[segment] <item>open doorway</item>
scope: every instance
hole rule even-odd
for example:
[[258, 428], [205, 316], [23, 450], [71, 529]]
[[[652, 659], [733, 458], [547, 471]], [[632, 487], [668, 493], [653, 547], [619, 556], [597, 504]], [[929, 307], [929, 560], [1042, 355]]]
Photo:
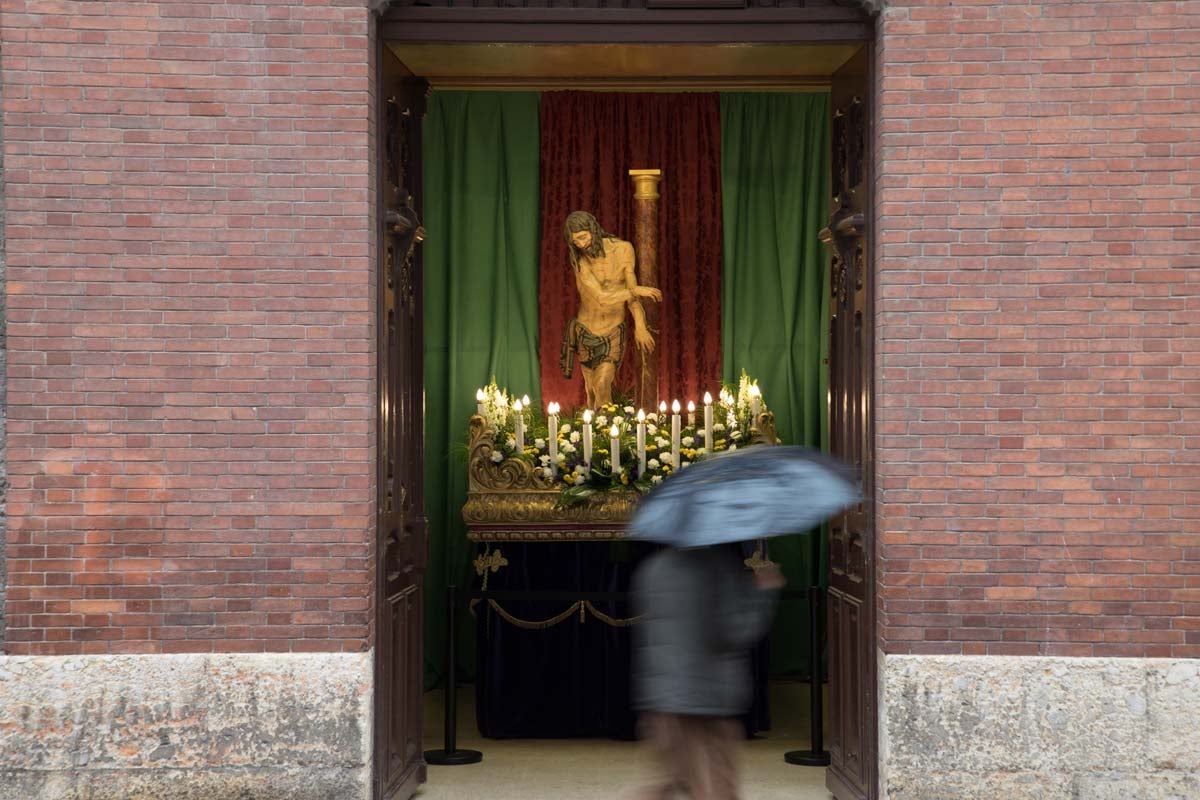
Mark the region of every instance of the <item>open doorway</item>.
[[[377, 636], [376, 764], [378, 796], [406, 796], [421, 778], [419, 714], [423, 664], [414, 658], [427, 620], [419, 582], [393, 576], [419, 576], [426, 549], [420, 432], [429, 401], [421, 368], [424, 322], [420, 217], [426, 220], [420, 120], [426, 111], [425, 85], [435, 92], [539, 92], [570, 89], [598, 91], [823, 93], [829, 98], [831, 187], [825, 242], [833, 253], [828, 297], [829, 377], [829, 442], [834, 451], [859, 464], [869, 493], [870, 330], [868, 250], [864, 237], [869, 181], [866, 147], [869, 24], [842, 9], [828, 9], [845, 31], [824, 28], [824, 36], [848, 36], [846, 41], [780, 41], [778, 24], [757, 23], [768, 40], [713, 44], [714, 26], [705, 24], [707, 43], [688, 43], [685, 25], [676, 25], [670, 42], [562, 42], [573, 37], [560, 26], [541, 29], [549, 42], [505, 41], [516, 37], [496, 19], [464, 30], [461, 15], [456, 25], [438, 29], [438, 9], [394, 9], [383, 29], [386, 45], [381, 66], [396, 59], [380, 95], [381, 196], [383, 203], [381, 290], [381, 435], [394, 442], [380, 470], [381, 507], [387, 497], [391, 516], [380, 524], [379, 564], [396, 564], [395, 553], [412, 551], [407, 569], [381, 568], [377, 608], [382, 610]], [[835, 759], [826, 781], [839, 799], [874, 796], [873, 638], [870, 518], [861, 512], [833, 521], [828, 538], [831, 602], [829, 747]], [[429, 575], [444, 583], [445, 569]], [[440, 596], [440, 584], [423, 596]], [[803, 31], [787, 34], [803, 40]]]

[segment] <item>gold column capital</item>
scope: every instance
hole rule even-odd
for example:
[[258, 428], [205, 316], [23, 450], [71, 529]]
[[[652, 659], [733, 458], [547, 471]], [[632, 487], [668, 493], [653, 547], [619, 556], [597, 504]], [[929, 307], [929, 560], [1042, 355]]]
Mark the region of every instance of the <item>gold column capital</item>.
[[662, 169], [634, 169], [629, 171], [635, 189], [634, 200], [659, 200], [658, 185], [662, 177]]

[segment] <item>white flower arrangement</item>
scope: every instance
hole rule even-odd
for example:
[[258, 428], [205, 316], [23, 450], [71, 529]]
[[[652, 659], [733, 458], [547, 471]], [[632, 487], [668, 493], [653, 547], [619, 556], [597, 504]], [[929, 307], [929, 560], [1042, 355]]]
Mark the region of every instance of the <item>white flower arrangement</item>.
[[561, 446], [562, 453], [567, 453], [571, 454], [576, 452], [578, 448], [569, 442], [564, 442]]
[[513, 450], [516, 448], [516, 438], [509, 436], [506, 441], [506, 445], [508, 449]]
[[498, 450], [493, 450], [491, 456], [491, 460], [496, 463], [499, 463], [503, 461], [504, 457], [503, 453]]
[[625, 406], [623, 410], [625, 414], [631, 416], [635, 414], [635, 409], [631, 406]]
[[660, 484], [663, 479], [663, 475], [653, 475], [650, 479], [652, 484]]
[[575, 485], [583, 485], [586, 480], [586, 476], [582, 474], [577, 474], [574, 480]]
[[661, 437], [656, 437], [655, 442], [660, 449], [664, 449], [669, 448], [671, 444], [669, 440]]
[[686, 436], [681, 438], [681, 446], [691, 448], [695, 443], [694, 437], [690, 436]]
[[538, 438], [533, 441], [535, 446], [538, 450], [546, 448], [546, 440], [542, 438]]
[[550, 455], [540, 455], [539, 458], [539, 462], [544, 466], [550, 463]]
[[595, 423], [597, 427], [602, 428], [608, 425], [608, 418], [604, 415], [598, 415], [595, 419]]
[[648, 434], [652, 436], [656, 436], [658, 432], [658, 428], [657, 425], [651, 424], [647, 424], [646, 430]]
[[571, 432], [569, 439], [571, 443], [578, 443], [581, 439], [581, 434], [577, 431]]
[[572, 433], [572, 427], [569, 423], [565, 423], [560, 426], [559, 431], [562, 434], [571, 434], [573, 437], [578, 436], [578, 433]]
[[658, 459], [651, 459], [647, 461], [647, 469], [658, 469], [661, 465]]
[[715, 422], [713, 426], [714, 432], [725, 432], [726, 428], [725, 424], [719, 422]]
[[674, 458], [672, 453], [668, 452], [663, 452], [660, 457], [663, 463], [669, 465], [674, 465]]

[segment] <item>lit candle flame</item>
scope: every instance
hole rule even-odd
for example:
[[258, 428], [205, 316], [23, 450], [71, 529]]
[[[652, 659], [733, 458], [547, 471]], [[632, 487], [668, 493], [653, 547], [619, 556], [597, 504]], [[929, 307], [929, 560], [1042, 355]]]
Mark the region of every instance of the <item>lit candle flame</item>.
[[712, 398], [711, 393], [706, 391], [703, 399], [705, 405], [712, 405]]
[[673, 413], [677, 414], [680, 412], [681, 408], [680, 404], [678, 400], [674, 400], [672, 404], [672, 409]]
[[590, 424], [592, 420], [592, 410], [585, 410], [583, 414], [583, 420], [585, 424]]
[[640, 423], [644, 423], [646, 418], [645, 412], [643, 410], [639, 409], [637, 413], [637, 421]]

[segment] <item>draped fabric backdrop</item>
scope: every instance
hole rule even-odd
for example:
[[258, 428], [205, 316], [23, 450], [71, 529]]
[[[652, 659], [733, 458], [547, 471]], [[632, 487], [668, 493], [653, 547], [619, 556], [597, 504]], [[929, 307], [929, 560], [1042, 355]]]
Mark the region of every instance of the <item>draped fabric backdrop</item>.
[[[829, 255], [816, 235], [828, 223], [829, 171], [829, 98], [827, 94], [730, 93], [721, 95], [722, 185], [724, 212], [724, 282], [722, 312], [725, 381], [735, 382], [743, 368], [760, 382], [766, 402], [775, 411], [779, 437], [786, 443], [828, 448], [827, 383]], [[770, 540], [770, 556], [783, 565], [790, 590], [827, 583], [823, 535], [814, 532]], [[789, 600], [781, 606], [772, 640], [772, 664], [774, 672], [806, 672], [809, 668], [807, 605]]]
[[[475, 409], [475, 391], [494, 377], [513, 392], [538, 397], [537, 341], [538, 321], [538, 97], [537, 93], [434, 92], [431, 97], [424, 126], [424, 223], [429, 235], [424, 245], [425, 317], [426, 508], [429, 519], [429, 551], [425, 599], [426, 685], [439, 681], [444, 651], [445, 587], [452, 582], [463, 588], [470, 584], [469, 549], [461, 513], [467, 490], [467, 466], [464, 454], [453, 452], [455, 443], [465, 442], [467, 421]], [[459, 665], [471, 665], [474, 640], [470, 615], [463, 611], [458, 622]]]
[[[583, 380], [577, 363], [573, 379], [563, 379], [558, 362], [565, 326], [578, 310], [578, 296], [563, 233], [563, 221], [572, 210], [591, 211], [606, 231], [633, 242], [634, 201], [629, 169], [662, 168], [659, 207], [659, 287], [665, 296], [660, 308], [657, 348], [660, 352], [659, 397], [700, 400], [704, 390], [714, 390], [721, 376], [721, 208], [720, 121], [718, 95], [711, 93], [603, 93], [570, 91], [543, 93], [541, 107], [542, 214], [539, 349], [543, 396], [570, 408], [584, 404]], [[631, 397], [637, 367], [631, 327], [626, 354], [617, 378], [617, 395]]]

